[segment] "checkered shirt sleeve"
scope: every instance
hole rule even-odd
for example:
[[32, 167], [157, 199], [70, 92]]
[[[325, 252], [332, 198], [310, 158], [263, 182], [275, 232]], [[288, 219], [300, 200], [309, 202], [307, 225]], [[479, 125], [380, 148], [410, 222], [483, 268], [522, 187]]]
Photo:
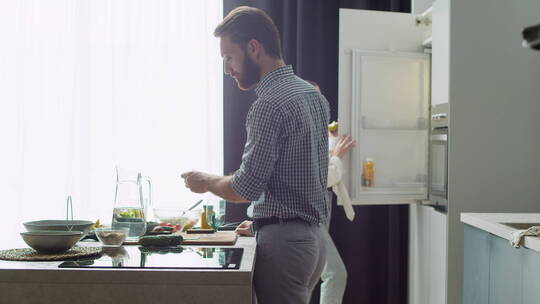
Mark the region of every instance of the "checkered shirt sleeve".
[[233, 179], [233, 189], [240, 194], [246, 199], [253, 201], [257, 200], [267, 188], [268, 182], [274, 170], [275, 164], [279, 156], [280, 136], [283, 135], [281, 129], [283, 117], [279, 110], [271, 108], [273, 104], [259, 100], [253, 104], [248, 114], [246, 122], [247, 134], [247, 140], [242, 159], [242, 163], [240, 169], [235, 172]]

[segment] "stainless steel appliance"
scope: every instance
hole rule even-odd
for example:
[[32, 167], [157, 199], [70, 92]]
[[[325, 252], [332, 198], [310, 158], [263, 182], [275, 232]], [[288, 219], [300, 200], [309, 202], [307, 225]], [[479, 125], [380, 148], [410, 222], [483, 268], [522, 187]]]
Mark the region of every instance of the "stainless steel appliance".
[[432, 106], [431, 113], [430, 138], [429, 143], [429, 173], [428, 196], [428, 204], [434, 206], [437, 210], [445, 212], [448, 204], [448, 134], [449, 132], [448, 123], [449, 105], [447, 103]]

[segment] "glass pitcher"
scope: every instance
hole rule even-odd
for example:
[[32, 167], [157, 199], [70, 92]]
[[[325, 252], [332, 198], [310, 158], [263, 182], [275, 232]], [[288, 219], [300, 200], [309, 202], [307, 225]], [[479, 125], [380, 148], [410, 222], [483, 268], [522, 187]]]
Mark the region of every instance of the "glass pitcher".
[[224, 224], [225, 220], [225, 212], [226, 200], [207, 200], [207, 203], [203, 206], [204, 214], [205, 215], [207, 224], [213, 229], [217, 231], [220, 226]]
[[129, 229], [127, 240], [135, 240], [146, 233], [146, 217], [147, 211], [151, 209], [152, 203], [151, 196], [152, 188], [150, 178], [144, 176], [139, 172], [124, 169], [117, 166], [116, 169], [117, 178], [116, 183], [115, 198], [113, 211], [112, 228], [124, 227]]

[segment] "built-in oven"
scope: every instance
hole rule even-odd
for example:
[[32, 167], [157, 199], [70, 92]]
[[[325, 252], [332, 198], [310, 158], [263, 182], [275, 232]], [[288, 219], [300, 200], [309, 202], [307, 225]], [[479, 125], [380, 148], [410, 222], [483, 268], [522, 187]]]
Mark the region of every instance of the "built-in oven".
[[429, 144], [429, 151], [428, 204], [432, 206], [439, 211], [446, 212], [448, 204], [448, 119], [449, 107], [447, 103], [432, 106], [431, 113]]

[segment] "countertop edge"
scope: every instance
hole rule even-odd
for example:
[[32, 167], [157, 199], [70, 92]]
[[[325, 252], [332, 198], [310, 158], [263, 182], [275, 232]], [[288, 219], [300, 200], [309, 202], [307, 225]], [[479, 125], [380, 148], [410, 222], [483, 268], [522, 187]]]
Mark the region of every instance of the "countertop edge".
[[[485, 231], [500, 237], [509, 241], [509, 246], [511, 246], [510, 241], [512, 237], [511, 233], [518, 230], [517, 229], [504, 225], [504, 223], [536, 223], [540, 222], [540, 213], [461, 213], [460, 218], [461, 222]], [[540, 252], [540, 237], [525, 236], [522, 241], [521, 246], [535, 251]]]
[[[256, 247], [256, 239], [252, 237], [239, 237], [235, 245], [229, 246], [212, 246], [206, 245], [201, 247], [223, 247], [244, 248], [243, 257], [239, 269], [190, 269], [156, 268], [147, 269], [133, 268], [57, 268], [61, 261], [30, 262], [26, 261], [10, 261], [0, 260], [0, 283], [11, 282], [21, 282], [25, 283], [36, 282], [46, 282], [52, 280], [56, 283], [101, 283], [105, 282], [128, 283], [161, 284], [163, 278], [173, 279], [174, 284], [194, 285], [198, 284], [241, 285], [250, 284], [254, 270]], [[202, 246], [188, 246], [192, 247], [200, 247]], [[88, 246], [95, 245], [89, 243]]]

